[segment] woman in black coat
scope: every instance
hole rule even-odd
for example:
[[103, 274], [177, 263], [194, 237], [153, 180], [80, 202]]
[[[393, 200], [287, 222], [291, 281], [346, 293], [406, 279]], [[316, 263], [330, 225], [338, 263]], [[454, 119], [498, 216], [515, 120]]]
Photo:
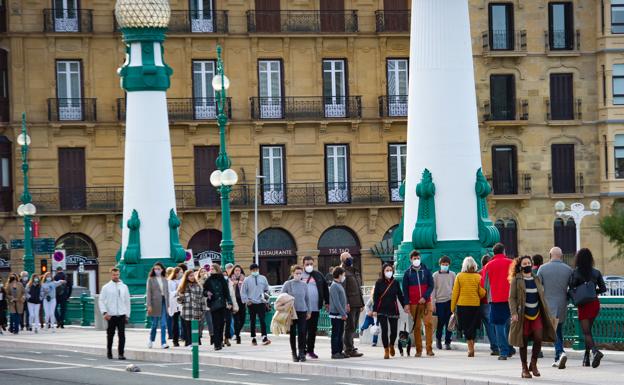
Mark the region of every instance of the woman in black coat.
[[227, 278], [223, 276], [221, 268], [218, 264], [213, 264], [210, 277], [204, 283], [204, 295], [208, 297], [207, 304], [210, 309], [213, 323], [214, 335], [213, 344], [216, 350], [221, 350], [223, 346], [223, 341], [225, 322], [225, 311], [232, 308], [232, 301], [229, 290]]
[[[388, 359], [395, 354], [394, 346], [396, 341], [398, 330], [398, 322], [400, 315], [399, 303], [401, 307], [405, 307], [405, 302], [402, 291], [399, 284], [394, 278], [394, 267], [389, 264], [384, 264], [382, 268], [381, 276], [377, 281], [374, 288], [373, 303], [373, 316], [378, 318], [379, 324], [381, 327], [381, 335], [384, 348], [384, 359]], [[390, 338], [388, 338], [388, 324], [390, 329]]]

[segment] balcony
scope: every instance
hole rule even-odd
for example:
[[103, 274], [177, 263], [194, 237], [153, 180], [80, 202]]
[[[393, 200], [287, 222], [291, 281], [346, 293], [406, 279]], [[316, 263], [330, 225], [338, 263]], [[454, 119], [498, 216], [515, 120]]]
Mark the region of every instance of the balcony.
[[583, 116], [582, 111], [582, 99], [579, 98], [575, 100], [572, 98], [567, 96], [552, 98], [545, 98], [546, 120], [550, 125], [557, 125], [559, 124], [566, 125], [571, 123], [570, 121], [578, 121], [576, 122], [571, 122], [575, 124], [579, 121], [582, 121]]
[[[318, 207], [334, 205], [395, 206], [400, 207], [401, 201], [394, 196], [387, 181], [373, 181], [371, 182], [320, 183], [287, 183], [276, 185], [262, 185], [258, 194], [258, 203], [265, 208], [278, 206], [297, 207]], [[31, 188], [30, 191], [35, 205], [40, 213], [77, 212], [121, 212], [123, 207], [123, 186], [109, 186], [107, 187], [87, 187], [83, 189], [43, 188]], [[206, 185], [181, 185], [175, 187], [176, 205], [179, 210], [210, 209], [220, 209], [220, 200], [214, 187]], [[254, 205], [254, 184], [236, 184], [230, 193], [231, 207], [238, 209], [251, 209]]]
[[530, 199], [532, 192], [532, 178], [531, 174], [526, 173], [515, 177], [511, 180], [494, 180], [492, 176], [488, 176], [487, 179], [492, 187], [492, 194], [491, 198], [497, 200], [519, 200]]
[[93, 19], [92, 10], [88, 9], [44, 9], [43, 12], [44, 20], [44, 24], [43, 28], [44, 32], [77, 33], [88, 33], [93, 32]]
[[410, 10], [390, 11], [378, 10], [375, 11], [376, 27], [376, 32], [407, 33], [410, 31], [410, 26], [411, 14]]
[[521, 126], [526, 125], [529, 117], [529, 104], [527, 99], [521, 99], [516, 101], [497, 100], [492, 102], [489, 100], [484, 101], [483, 106], [483, 120], [487, 126]]
[[249, 33], [354, 33], [358, 32], [358, 14], [356, 10], [335, 11], [315, 10], [311, 11], [301, 10], [282, 10], [278, 11], [247, 11], [247, 29]]
[[361, 118], [361, 96], [352, 96], [350, 97], [284, 97], [280, 98], [264, 97], [254, 97], [250, 98], [251, 110], [252, 119], [287, 120], [311, 120], [343, 118], [350, 119], [357, 119]]
[[[168, 28], [168, 33], [228, 33], [229, 29], [228, 16], [228, 11], [213, 11], [207, 10], [203, 11], [193, 10], [172, 10]], [[114, 30], [118, 32], [120, 29], [115, 18]]]
[[408, 111], [408, 95], [389, 95], [387, 96], [380, 96], [378, 100], [379, 102], [379, 111], [380, 117], [407, 117]]
[[527, 55], [527, 34], [525, 30], [518, 31], [506, 30], [490, 30], [482, 33], [482, 46], [484, 56], [506, 56], [508, 57], [523, 56]]
[[585, 184], [584, 177], [583, 173], [577, 173], [574, 179], [572, 178], [562, 178], [562, 180], [558, 181], [553, 180], [552, 174], [548, 173], [548, 191], [550, 195], [561, 195], [568, 194], [580, 195], [584, 194], [585, 190]]
[[93, 122], [97, 121], [97, 117], [96, 98], [51, 98], [47, 100], [48, 108], [48, 119], [50, 122], [69, 121], [73, 121], [77, 122], [81, 121], [86, 122]]
[[[215, 98], [168, 98], [167, 101], [169, 121], [191, 121], [214, 120], [217, 118], [217, 107]], [[126, 117], [126, 98], [117, 98], [117, 117], [118, 121], [125, 121]], [[230, 120], [231, 118], [231, 98], [227, 97], [226, 112]]]
[[554, 30], [552, 31], [544, 31], [544, 39], [545, 49], [548, 54], [552, 56], [569, 55], [578, 55], [580, 50], [580, 30], [576, 30], [575, 32], [563, 30]]

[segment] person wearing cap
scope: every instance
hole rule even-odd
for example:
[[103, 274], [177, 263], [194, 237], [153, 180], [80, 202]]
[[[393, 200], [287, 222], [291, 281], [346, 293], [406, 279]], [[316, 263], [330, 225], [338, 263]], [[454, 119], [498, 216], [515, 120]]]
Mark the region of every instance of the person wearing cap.
[[245, 278], [241, 291], [241, 299], [248, 307], [250, 315], [250, 335], [252, 339], [252, 345], [257, 345], [256, 334], [256, 317], [260, 318], [259, 319], [262, 337], [262, 344], [267, 345], [271, 343], [267, 336], [266, 315], [269, 292], [269, 285], [266, 277], [259, 274], [259, 266], [254, 263], [250, 265], [251, 275]]
[[59, 328], [64, 328], [64, 323], [66, 315], [68, 301], [71, 296], [72, 288], [72, 280], [67, 278], [66, 274], [61, 266], [58, 266], [54, 278], [54, 282], [62, 281], [66, 282], [56, 287], [56, 293], [57, 303], [57, 307], [55, 311], [55, 316]]

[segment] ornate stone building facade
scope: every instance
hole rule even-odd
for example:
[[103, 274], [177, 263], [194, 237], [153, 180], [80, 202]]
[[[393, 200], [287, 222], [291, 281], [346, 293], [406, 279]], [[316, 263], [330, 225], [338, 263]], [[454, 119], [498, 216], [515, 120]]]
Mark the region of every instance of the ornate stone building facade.
[[[352, 251], [367, 283], [376, 279], [381, 260], [388, 257], [387, 242], [400, 219], [401, 205], [398, 187], [404, 176], [409, 38], [408, 0], [171, 0], [171, 26], [165, 45], [167, 63], [174, 69], [168, 102], [181, 242], [197, 254], [219, 250], [220, 226], [219, 199], [209, 181], [219, 147], [211, 78], [215, 72], [216, 44], [222, 44], [226, 75], [231, 79], [227, 145], [239, 182], [232, 192], [233, 226], [237, 260], [246, 267], [254, 257], [254, 199], [259, 200], [259, 257], [263, 270], [275, 284], [286, 277], [289, 265], [303, 255], [318, 256], [323, 270], [334, 264], [341, 250]], [[624, 2], [584, 0], [566, 2], [470, 0], [484, 172], [492, 179], [495, 193], [490, 199], [490, 213], [514, 253], [546, 253], [555, 242], [573, 252], [574, 226], [555, 220], [554, 203], [599, 200], [605, 214], [623, 192], [624, 127], [622, 117], [624, 62], [623, 50]], [[15, 214], [22, 188], [20, 149], [16, 142], [22, 110], [26, 112], [32, 144], [30, 156], [31, 186], [39, 236], [52, 238], [72, 256], [70, 269], [76, 270], [82, 260], [85, 272], [76, 274], [77, 283], [95, 290], [102, 284], [119, 248], [123, 170], [125, 102], [116, 72], [126, 56], [113, 15], [113, 0], [3, 1], [0, 41], [0, 106], [1, 198], [0, 235], [5, 242], [23, 237], [22, 221]], [[624, 272], [622, 264], [608, 262], [614, 250], [599, 233], [595, 217], [583, 221], [581, 242], [596, 252], [599, 267], [611, 273]], [[22, 251], [4, 248], [2, 272], [22, 269]], [[256, 170], [263, 178], [255, 195]], [[36, 255], [37, 270], [44, 255]]]

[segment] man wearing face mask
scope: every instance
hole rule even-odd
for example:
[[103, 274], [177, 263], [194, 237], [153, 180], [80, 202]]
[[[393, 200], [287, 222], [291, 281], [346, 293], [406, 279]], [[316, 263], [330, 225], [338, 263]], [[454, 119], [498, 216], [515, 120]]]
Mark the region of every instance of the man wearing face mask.
[[445, 350], [451, 350], [451, 342], [452, 332], [447, 329], [451, 314], [451, 297], [456, 276], [454, 272], [450, 270], [451, 259], [447, 256], [442, 256], [439, 261], [440, 270], [434, 273], [433, 272], [434, 289], [432, 293], [432, 306], [434, 313], [438, 318], [436, 333], [436, 348], [442, 350], [442, 340], [443, 332], [445, 331], [444, 335], [445, 339], [444, 344]]
[[307, 284], [308, 293], [310, 300], [311, 312], [311, 316], [307, 324], [307, 331], [306, 352], [308, 357], [314, 359], [319, 358], [315, 353], [315, 343], [320, 312], [324, 305], [327, 311], [329, 304], [329, 287], [322, 273], [314, 269], [314, 257], [310, 256], [304, 256], [302, 262], [304, 269], [302, 277], [302, 281]]
[[250, 315], [250, 335], [252, 339], [252, 345], [257, 346], [256, 333], [256, 317], [260, 318], [259, 319], [262, 337], [262, 344], [267, 345], [271, 343], [267, 335], [266, 319], [265, 315], [266, 313], [267, 299], [269, 291], [269, 284], [265, 276], [259, 274], [259, 266], [254, 263], [250, 265], [251, 275], [245, 278], [241, 290], [241, 299], [248, 307]]
[[340, 257], [341, 261], [341, 266], [345, 271], [346, 279], [342, 284], [345, 290], [347, 297], [347, 303], [348, 317], [345, 324], [344, 336], [343, 340], [344, 344], [344, 355], [351, 357], [359, 357], [364, 356], [354, 346], [354, 336], [359, 318], [360, 313], [365, 305], [363, 299], [361, 288], [361, 282], [359, 278], [359, 274], [353, 265], [353, 257], [347, 252], [343, 252]]
[[[28, 308], [24, 306], [24, 311], [20, 316], [20, 326], [22, 331], [25, 328], [30, 331], [31, 330], [31, 326], [29, 322], [29, 315]], [[20, 274], [20, 282], [25, 290], [26, 287], [29, 281], [29, 273], [26, 271], [22, 271]]]
[[432, 345], [433, 324], [432, 315], [431, 295], [434, 288], [434, 284], [432, 275], [430, 271], [421, 261], [420, 253], [416, 249], [410, 253], [410, 258], [412, 265], [404, 274], [403, 281], [403, 292], [408, 300], [404, 310], [412, 316], [415, 324], [413, 330], [416, 352], [415, 357], [422, 357], [422, 325], [424, 322], [426, 345], [426, 352], [427, 356], [434, 356]]

